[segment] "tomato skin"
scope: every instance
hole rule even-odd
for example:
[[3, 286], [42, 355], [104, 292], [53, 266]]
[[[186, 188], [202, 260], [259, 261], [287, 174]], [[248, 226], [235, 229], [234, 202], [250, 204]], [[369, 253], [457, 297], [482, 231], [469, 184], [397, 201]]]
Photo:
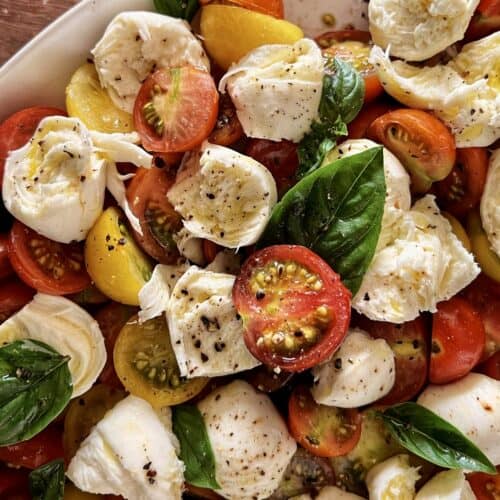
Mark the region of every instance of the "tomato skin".
[[210, 3], [216, 3], [234, 5], [265, 14], [281, 19], [284, 19], [284, 9], [283, 0], [212, 0], [200, 0], [200, 5], [206, 5]]
[[500, 466], [497, 466], [497, 475], [492, 475], [480, 472], [467, 475], [467, 479], [471, 486], [477, 500], [497, 500], [500, 496]]
[[0, 323], [1, 323], [24, 306], [31, 301], [36, 291], [29, 287], [25, 283], [15, 278], [11, 278], [0, 283]]
[[378, 100], [364, 106], [358, 115], [348, 126], [348, 140], [367, 138], [367, 131], [371, 124], [379, 117], [387, 113], [396, 109], [396, 105], [383, 100]]
[[454, 297], [448, 301], [438, 304], [437, 311], [433, 316], [432, 337], [432, 343], [429, 378], [430, 382], [436, 384], [445, 384], [467, 375], [479, 361], [483, 352], [486, 338], [483, 324], [479, 313], [465, 300], [459, 297]]
[[209, 240], [203, 240], [202, 245], [203, 255], [206, 263], [209, 264], [213, 262], [221, 249], [218, 245]]
[[441, 181], [433, 184], [433, 191], [436, 195], [439, 206], [459, 218], [464, 216], [468, 212], [479, 204], [485, 186], [489, 160], [486, 148], [463, 148], [457, 150], [457, 157], [455, 165], [449, 175]]
[[20, 469], [10, 468], [0, 463], [0, 498], [3, 500], [31, 500], [32, 498], [28, 485], [28, 470], [24, 469]]
[[215, 144], [223, 146], [229, 146], [235, 143], [243, 137], [244, 133], [243, 128], [237, 116], [235, 107], [228, 93], [227, 93], [220, 96], [218, 117], [214, 128], [208, 139], [211, 144]]
[[473, 17], [466, 33], [465, 38], [468, 41], [476, 40], [484, 37], [500, 29], [500, 0], [481, 0], [481, 1]]
[[251, 370], [245, 372], [245, 378], [253, 387], [262, 392], [269, 393], [275, 392], [285, 386], [293, 377], [293, 373], [286, 372], [282, 370], [277, 374], [272, 368], [265, 365], [261, 365]]
[[[339, 277], [326, 262], [310, 250], [304, 247], [293, 245], [278, 245], [265, 248], [253, 254], [243, 265], [233, 289], [233, 301], [244, 322], [245, 329], [244, 340], [251, 353], [264, 364], [292, 372], [302, 371], [312, 367], [327, 359], [338, 347], [346, 335], [349, 324], [351, 311], [351, 293], [341, 282]], [[320, 290], [315, 291], [300, 281], [298, 287], [281, 289], [262, 298], [261, 292], [252, 291], [252, 283], [256, 270], [264, 269], [266, 265], [275, 266], [288, 262], [293, 263], [303, 271], [317, 277], [321, 284]], [[269, 347], [263, 342], [268, 334], [272, 337], [285, 328], [299, 330], [301, 341], [305, 336], [300, 329], [309, 327], [311, 322], [307, 315], [315, 315], [321, 306], [325, 306], [330, 314], [325, 327], [313, 337], [311, 345], [300, 344], [298, 350], [292, 353], [281, 353]], [[278, 300], [280, 305], [278, 311], [272, 303], [273, 299]], [[296, 332], [289, 331], [288, 337], [296, 336]]]
[[[219, 96], [213, 79], [208, 72], [189, 66], [159, 70], [149, 76], [143, 84], [136, 99], [134, 110], [134, 122], [145, 149], [149, 151], [164, 153], [185, 152], [193, 149], [204, 141], [213, 129], [217, 121]], [[168, 115], [165, 110], [168, 104]]]
[[485, 362], [478, 366], [478, 370], [482, 373], [496, 380], [500, 380], [500, 351], [498, 351], [488, 358]]
[[25, 467], [29, 469], [34, 469], [48, 462], [64, 456], [62, 441], [62, 434], [61, 430], [53, 425], [51, 425], [31, 439], [14, 445], [0, 447], [0, 459], [16, 467]]
[[10, 276], [15, 273], [10, 262], [8, 254], [8, 235], [2, 234], [0, 237], [0, 280]]
[[[288, 423], [291, 434], [298, 443], [314, 455], [322, 457], [335, 457], [347, 454], [356, 446], [361, 434], [361, 415], [357, 409], [345, 409], [318, 405], [314, 400], [309, 390], [304, 386], [298, 386], [293, 392], [289, 400], [289, 409]], [[334, 423], [326, 422], [327, 418], [332, 418]]]

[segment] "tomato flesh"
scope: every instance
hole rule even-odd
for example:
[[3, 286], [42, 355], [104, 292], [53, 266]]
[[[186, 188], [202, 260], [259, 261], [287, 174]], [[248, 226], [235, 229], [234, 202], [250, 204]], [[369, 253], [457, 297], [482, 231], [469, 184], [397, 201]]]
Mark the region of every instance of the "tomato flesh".
[[367, 137], [367, 131], [370, 126], [376, 119], [385, 114], [396, 109], [394, 104], [382, 100], [378, 100], [364, 106], [358, 115], [348, 126], [348, 139], [361, 139]]
[[478, 500], [498, 500], [500, 497], [500, 466], [497, 466], [497, 475], [492, 475], [480, 472], [467, 475], [467, 478], [477, 499]]
[[233, 299], [237, 310], [242, 317], [245, 328], [245, 342], [251, 353], [264, 364], [293, 372], [306, 370], [328, 358], [338, 347], [344, 338], [350, 321], [350, 292], [341, 282], [339, 276], [317, 255], [305, 247], [290, 245], [278, 245], [266, 248], [255, 253], [245, 262], [233, 288]]

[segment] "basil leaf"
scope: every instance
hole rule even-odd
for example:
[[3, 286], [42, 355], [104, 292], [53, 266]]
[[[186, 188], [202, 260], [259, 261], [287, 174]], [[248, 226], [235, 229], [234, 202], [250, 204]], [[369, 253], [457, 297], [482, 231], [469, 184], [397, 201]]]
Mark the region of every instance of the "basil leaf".
[[199, 8], [199, 0], [154, 0], [154, 4], [155, 8], [159, 13], [177, 18], [185, 19], [190, 22]]
[[32, 471], [29, 475], [29, 484], [32, 500], [62, 500], [64, 496], [65, 475], [64, 462], [61, 458], [48, 463]]
[[173, 414], [173, 431], [179, 440], [181, 449], [180, 456], [185, 465], [185, 478], [188, 483], [200, 487], [214, 489], [220, 489], [215, 473], [215, 460], [203, 418], [197, 407], [188, 405], [180, 405], [172, 408]]
[[40, 432], [55, 418], [59, 415], [66, 406], [72, 394], [72, 386], [71, 375], [68, 368], [69, 357], [61, 355], [50, 347], [38, 341], [26, 339], [11, 343], [0, 349], [0, 446], [11, 445], [31, 438]]
[[340, 159], [311, 173], [288, 191], [274, 209], [267, 227], [259, 243], [261, 247], [276, 244], [295, 244], [308, 247], [322, 257], [341, 277], [344, 283], [354, 295], [359, 289], [364, 275], [373, 258], [380, 233], [384, 206], [386, 189], [383, 162], [383, 151], [381, 147], [376, 147], [358, 154]]
[[377, 413], [393, 436], [403, 446], [416, 455], [438, 466], [450, 469], [462, 469], [496, 474], [496, 468], [483, 453], [464, 435], [455, 427], [428, 409], [416, 403], [409, 402], [397, 405], [387, 409], [382, 413]]

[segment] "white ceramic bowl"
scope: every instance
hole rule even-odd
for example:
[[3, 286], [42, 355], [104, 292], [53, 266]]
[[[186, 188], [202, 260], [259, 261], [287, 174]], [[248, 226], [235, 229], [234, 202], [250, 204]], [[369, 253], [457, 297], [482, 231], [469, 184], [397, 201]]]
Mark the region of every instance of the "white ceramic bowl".
[[[91, 49], [102, 35], [109, 21], [119, 12], [135, 10], [153, 10], [153, 0], [83, 0], [43, 31], [0, 68], [0, 121], [14, 112], [27, 106], [38, 105], [64, 107], [64, 90], [72, 74], [87, 58]], [[332, 28], [323, 22], [323, 14], [332, 14], [336, 21], [334, 29], [341, 29], [348, 25], [366, 30], [366, 20], [367, 0], [285, 0], [285, 18], [300, 25], [308, 36], [314, 36]]]

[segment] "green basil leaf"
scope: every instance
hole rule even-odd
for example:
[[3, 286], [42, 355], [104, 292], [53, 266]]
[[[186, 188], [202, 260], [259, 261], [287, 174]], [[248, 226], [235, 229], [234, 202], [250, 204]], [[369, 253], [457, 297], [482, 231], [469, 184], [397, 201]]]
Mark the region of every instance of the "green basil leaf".
[[61, 458], [48, 463], [32, 471], [29, 475], [29, 483], [31, 495], [33, 500], [62, 500], [64, 496], [65, 476], [64, 462]]
[[397, 405], [387, 409], [382, 413], [378, 414], [396, 440], [407, 449], [416, 455], [438, 466], [450, 469], [462, 469], [495, 474], [496, 470], [494, 466], [478, 447], [473, 443], [455, 427], [428, 409], [416, 403], [409, 402]]
[[311, 173], [288, 191], [274, 209], [267, 227], [259, 243], [260, 247], [276, 244], [295, 244], [308, 247], [322, 257], [341, 277], [344, 283], [354, 295], [359, 289], [364, 275], [373, 258], [380, 233], [385, 200], [386, 188], [383, 164], [383, 151], [381, 147], [376, 147], [355, 155], [342, 158]]
[[166, 15], [177, 18], [185, 19], [190, 22], [199, 8], [199, 0], [154, 0], [155, 9], [160, 13]]
[[11, 445], [31, 438], [42, 430], [64, 410], [72, 394], [72, 381], [68, 366], [69, 357], [61, 355], [50, 347], [38, 341], [26, 339], [17, 341], [0, 348], [0, 446]]
[[196, 406], [186, 405], [172, 407], [173, 415], [173, 431], [179, 440], [181, 449], [180, 456], [185, 465], [185, 478], [188, 483], [200, 487], [214, 489], [221, 489], [216, 479], [215, 468], [215, 458], [211, 446], [202, 415]]

